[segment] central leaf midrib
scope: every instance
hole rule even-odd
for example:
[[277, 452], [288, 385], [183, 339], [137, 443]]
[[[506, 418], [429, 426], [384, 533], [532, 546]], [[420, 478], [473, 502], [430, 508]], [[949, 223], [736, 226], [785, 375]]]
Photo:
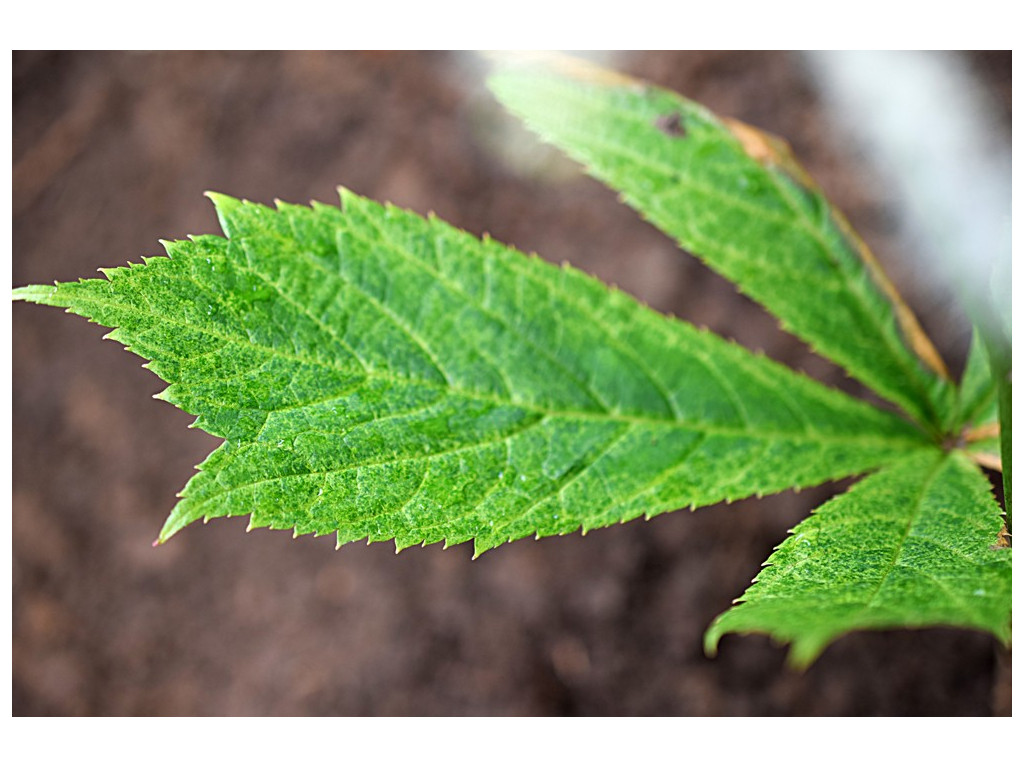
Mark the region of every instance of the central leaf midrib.
[[[807, 218], [805, 212], [799, 211], [795, 217], [769, 213], [743, 199], [714, 188], [700, 184], [685, 176], [676, 168], [659, 164], [646, 156], [630, 150], [622, 145], [602, 141], [593, 134], [585, 134], [566, 127], [565, 133], [572, 134], [594, 149], [627, 158], [639, 165], [709, 197], [714, 197], [724, 203], [746, 211], [765, 220], [773, 220], [792, 227], [794, 223], [817, 243], [826, 257], [826, 261], [832, 265], [841, 276], [846, 274], [832, 254], [821, 233]], [[885, 346], [893, 355], [920, 395], [928, 417], [933, 426], [939, 426], [936, 410], [929, 392], [919, 377], [922, 369], [918, 366], [911, 367], [902, 347], [896, 346], [885, 325], [875, 322], [874, 327], [882, 339]], [[866, 297], [858, 290], [850, 290], [861, 309], [867, 312], [867, 318], [877, 321], [877, 314], [872, 311]], [[565, 149], [586, 163], [588, 158], [579, 150]], [[778, 188], [772, 174], [761, 166], [757, 165], [759, 172], [768, 176], [770, 181]], [[595, 174], [606, 178], [606, 173], [600, 172], [588, 165]], [[600, 111], [606, 106], [598, 101], [596, 108]], [[848, 287], [857, 281], [847, 281], [843, 284]], [[787, 202], [787, 208], [792, 213], [794, 208]], [[634, 194], [628, 193], [628, 197], [635, 198]]]
[[[223, 486], [213, 493], [198, 499], [187, 498], [183, 499], [201, 507], [227, 494], [268, 483], [318, 476], [322, 477], [374, 467], [419, 462], [431, 463], [435, 459], [467, 451], [475, 451], [495, 445], [505, 443], [556, 418], [554, 413], [528, 423], [519, 425], [514, 429], [485, 440], [460, 445], [430, 453], [423, 453], [366, 460], [342, 466], [276, 475], [232, 486]], [[725, 435], [751, 437], [750, 433], [740, 430], [735, 432], [695, 429], [685, 429], [681, 424], [679, 428], [702, 437]], [[226, 445], [241, 448], [257, 446], [269, 446], [269, 442], [251, 442], [227, 441]], [[870, 441], [854, 440], [828, 440], [820, 439], [807, 442], [855, 444]], [[763, 443], [761, 447], [762, 456], [773, 439], [781, 439], [773, 436], [763, 436], [756, 439]], [[612, 441], [616, 442], [639, 423], [623, 421], [627, 428]], [[676, 468], [685, 464], [685, 460], [675, 463]], [[744, 474], [750, 469], [749, 465], [740, 474]], [[650, 484], [642, 491], [654, 486]], [[660, 421], [657, 426], [665, 426]]]
[[[161, 323], [198, 331], [226, 343], [245, 346], [305, 365], [320, 367], [349, 376], [362, 375], [365, 380], [379, 380], [395, 384], [406, 384], [439, 389], [468, 399], [487, 402], [503, 407], [513, 407], [547, 416], [618, 423], [639, 423], [657, 426], [672, 426], [715, 435], [743, 436], [770, 439], [786, 439], [801, 438], [810, 442], [833, 443], [926, 446], [928, 442], [905, 435], [860, 434], [847, 436], [820, 434], [812, 435], [804, 431], [768, 431], [754, 427], [729, 427], [698, 422], [692, 424], [669, 416], [647, 416], [617, 412], [582, 411], [560, 408], [546, 408], [541, 404], [502, 400], [490, 393], [463, 389], [455, 386], [445, 387], [438, 382], [399, 375], [376, 368], [365, 369], [362, 374], [332, 366], [327, 362], [304, 357], [275, 347], [256, 343], [249, 338], [228, 336], [198, 325], [190, 324], [172, 316], [160, 316]], [[153, 316], [133, 306], [90, 297], [87, 302], [113, 308], [125, 314], [149, 319]], [[218, 403], [230, 407], [267, 413], [274, 412], [279, 409], [244, 408], [238, 404]], [[188, 361], [164, 350], [164, 354], [179, 361]], [[288, 405], [281, 410], [306, 407], [302, 404]], [[202, 398], [209, 402], [218, 402], [208, 398]]]
[[922, 485], [919, 493], [908, 515], [907, 525], [901, 535], [898, 543], [894, 548], [893, 556], [880, 576], [877, 586], [874, 591], [857, 614], [858, 618], [872, 608], [889, 578], [896, 568], [904, 549], [905, 545], [922, 510], [925, 499], [931, 486], [947, 462], [951, 460], [951, 456], [947, 454], [942, 456], [928, 473]]

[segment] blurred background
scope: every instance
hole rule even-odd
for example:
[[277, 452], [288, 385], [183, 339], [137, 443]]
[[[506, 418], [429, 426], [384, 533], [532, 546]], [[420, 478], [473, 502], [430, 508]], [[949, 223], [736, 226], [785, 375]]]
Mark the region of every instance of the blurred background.
[[[193, 469], [220, 441], [186, 427], [192, 418], [150, 397], [164, 386], [98, 327], [46, 307], [13, 307], [13, 713], [30, 715], [1009, 715], [1010, 655], [983, 633], [948, 629], [853, 634], [837, 642], [804, 674], [785, 667], [785, 651], [762, 636], [724, 638], [717, 659], [704, 658], [700, 641], [708, 623], [742, 592], [789, 528], [846, 483], [664, 516], [580, 535], [508, 544], [471, 562], [472, 545], [404, 550], [398, 557], [390, 544], [350, 544], [335, 552], [333, 540], [245, 530], [246, 519], [220, 520], [186, 529], [164, 547], [149, 547]], [[538, 144], [497, 106], [484, 87], [485, 62], [469, 53], [13, 53], [13, 285], [71, 280], [161, 251], [156, 239], [219, 231], [206, 189], [259, 201], [336, 202], [335, 186], [443, 218], [557, 262], [566, 260], [665, 311], [705, 326], [856, 395], [861, 388], [778, 329], [774, 320], [643, 221], [566, 159]], [[782, 136], [880, 258], [956, 373], [962, 366], [970, 331], [961, 314], [917, 281], [890, 184], [883, 183], [825, 112], [808, 59], [784, 53], [658, 52], [603, 54], [595, 58]], [[948, 54], [967, 69], [1008, 135], [1011, 110], [1011, 53]]]

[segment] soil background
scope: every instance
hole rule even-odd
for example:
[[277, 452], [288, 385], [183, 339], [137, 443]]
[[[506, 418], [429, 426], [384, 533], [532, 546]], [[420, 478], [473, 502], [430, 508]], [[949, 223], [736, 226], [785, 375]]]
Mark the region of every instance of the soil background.
[[[96, 327], [51, 309], [17, 304], [13, 312], [13, 713], [25, 715], [977, 715], [1010, 714], [1010, 657], [983, 633], [945, 629], [852, 634], [838, 641], [804, 674], [785, 666], [785, 650], [763, 637], [726, 637], [715, 660], [702, 654], [702, 631], [742, 592], [788, 529], [844, 484], [657, 517], [587, 534], [512, 543], [471, 562], [472, 546], [414, 548], [396, 555], [389, 544], [334, 546], [333, 540], [246, 529], [246, 519], [219, 520], [187, 529], [164, 547], [150, 546], [181, 487], [218, 440], [187, 428], [192, 418], [149, 397], [164, 385]], [[596, 274], [656, 307], [710, 328], [851, 393], [863, 391], [778, 328], [775, 321], [617, 201], [614, 194], [538, 143], [502, 112], [483, 87], [484, 62], [468, 53], [17, 53], [13, 56], [13, 285], [75, 279], [161, 250], [156, 240], [219, 231], [205, 189], [261, 201], [336, 202], [335, 185], [423, 212]], [[933, 298], [916, 293], [884, 191], [827, 122], [800, 58], [781, 53], [618, 53], [611, 64], [789, 139], [794, 150], [883, 261], [955, 371], [962, 366], [968, 336], [958, 316]], [[1009, 52], [968, 57], [1010, 122]]]

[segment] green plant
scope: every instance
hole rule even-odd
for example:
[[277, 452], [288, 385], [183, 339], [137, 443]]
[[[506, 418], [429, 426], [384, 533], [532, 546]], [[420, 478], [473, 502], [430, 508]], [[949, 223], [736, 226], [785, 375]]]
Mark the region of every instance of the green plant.
[[710, 334], [661, 316], [570, 268], [560, 269], [451, 227], [342, 192], [343, 207], [264, 207], [213, 194], [225, 235], [166, 244], [169, 257], [106, 271], [107, 279], [16, 289], [15, 298], [63, 306], [106, 326], [171, 385], [160, 396], [198, 417], [196, 425], [226, 440], [202, 465], [160, 534], [161, 542], [195, 519], [250, 514], [252, 525], [375, 541], [394, 539], [397, 545], [474, 540], [477, 553], [517, 537], [555, 534], [878, 470], [799, 525], [740, 604], [718, 619], [707, 634], [710, 649], [726, 631], [764, 631], [793, 643], [793, 660], [808, 664], [834, 636], [853, 629], [945, 623], [978, 628], [1009, 640], [1010, 549], [1000, 546], [1001, 511], [972, 459], [995, 464], [996, 380], [977, 342], [959, 388], [950, 382], [942, 362], [870, 255], [776, 140], [657, 89], [590, 70], [504, 70], [492, 82], [500, 98], [545, 137], [580, 159], [654, 223], [770, 309], [784, 325], [902, 410], [902, 417], [854, 400]]

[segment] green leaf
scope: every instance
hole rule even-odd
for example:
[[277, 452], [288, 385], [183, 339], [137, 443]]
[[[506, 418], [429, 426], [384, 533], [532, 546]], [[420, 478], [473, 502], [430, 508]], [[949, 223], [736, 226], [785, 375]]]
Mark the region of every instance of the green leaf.
[[986, 349], [979, 331], [975, 328], [973, 332], [967, 362], [958, 392], [958, 417], [954, 428], [959, 429], [967, 425], [978, 426], [998, 421], [998, 402], [996, 381], [992, 374]]
[[1011, 551], [1000, 537], [1001, 511], [983, 474], [960, 453], [944, 454], [937, 451], [915, 455], [858, 483], [848, 492], [828, 502], [798, 526], [770, 558], [754, 583], [732, 609], [717, 618], [704, 637], [708, 653], [713, 653], [722, 634], [760, 632], [791, 644], [791, 661], [800, 666], [809, 665], [833, 639], [851, 630], [948, 625], [980, 629], [1009, 643], [1011, 600]]
[[474, 540], [478, 552], [519, 537], [585, 530], [644, 515], [811, 484], [875, 468], [927, 444], [927, 438], [909, 423], [832, 390], [711, 334], [662, 316], [572, 268], [558, 268], [486, 239], [481, 241], [434, 218], [426, 219], [343, 192], [343, 207], [278, 205], [278, 210], [213, 195], [227, 239], [211, 235], [165, 244], [169, 257], [105, 271], [106, 278], [17, 290], [14, 297], [63, 307], [117, 330], [108, 334], [151, 362], [149, 368], [171, 384], [160, 396], [197, 416], [196, 425], [227, 440], [200, 467], [161, 533], [161, 541], [196, 519], [251, 514], [251, 525], [321, 534], [336, 532], [338, 541], [395, 539], [398, 545]]
[[961, 447], [978, 465], [1003, 472], [1004, 467], [1002, 452], [997, 379], [992, 374], [988, 352], [981, 333], [975, 328], [964, 373], [957, 394], [957, 417], [954, 423], [953, 443]]
[[571, 60], [543, 58], [538, 62], [506, 67], [493, 75], [489, 83], [496, 96], [545, 140], [565, 150], [597, 178], [623, 193], [624, 201], [778, 317], [784, 326], [937, 434], [943, 432], [954, 415], [955, 395], [939, 356], [871, 254], [789, 154], [784, 142], [736, 121], [724, 120], [679, 95]]

